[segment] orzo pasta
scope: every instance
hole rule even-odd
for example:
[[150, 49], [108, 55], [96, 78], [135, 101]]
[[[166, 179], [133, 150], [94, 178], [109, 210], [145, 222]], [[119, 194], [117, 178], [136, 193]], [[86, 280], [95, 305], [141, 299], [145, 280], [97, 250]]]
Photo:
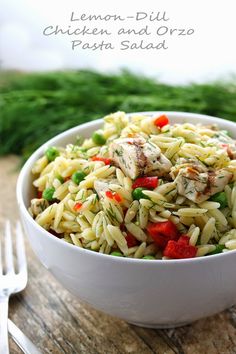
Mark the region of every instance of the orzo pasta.
[[80, 144], [73, 142], [65, 147], [51, 147], [46, 150], [44, 155], [36, 162], [32, 170], [34, 177], [33, 185], [37, 191], [36, 197], [31, 200], [30, 213], [37, 223], [56, 236], [78, 247], [111, 255], [152, 260], [200, 257], [236, 249], [236, 142], [227, 131], [219, 129], [217, 125], [206, 125], [186, 123], [171, 125], [166, 115], [155, 116], [135, 115], [129, 116], [122, 112], [117, 112], [104, 117], [104, 126], [92, 134], [91, 138], [85, 140]]

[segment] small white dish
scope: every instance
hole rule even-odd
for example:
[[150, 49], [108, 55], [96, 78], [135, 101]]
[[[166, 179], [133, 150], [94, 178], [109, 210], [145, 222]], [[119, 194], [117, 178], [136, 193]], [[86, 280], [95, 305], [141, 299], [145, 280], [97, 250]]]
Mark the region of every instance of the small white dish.
[[[236, 251], [206, 257], [190, 259], [152, 261], [140, 259], [132, 259], [105, 255], [76, 247], [57, 238], [38, 225], [32, 218], [27, 210], [33, 194], [31, 169], [34, 163], [44, 152], [47, 146], [64, 146], [68, 143], [73, 142], [78, 134], [87, 137], [102, 125], [102, 120], [98, 120], [76, 127], [54, 137], [32, 154], [22, 169], [17, 184], [17, 198], [22, 221], [32, 247], [39, 259], [63, 286], [75, 295], [95, 308], [134, 324], [145, 327], [164, 328], [180, 326], [219, 312], [231, 306], [236, 303]], [[143, 112], [149, 115], [167, 114], [171, 123], [180, 122], [202, 123], [209, 124], [216, 123], [223, 129], [227, 129], [236, 138], [236, 123], [217, 118], [198, 114], [175, 112]]]

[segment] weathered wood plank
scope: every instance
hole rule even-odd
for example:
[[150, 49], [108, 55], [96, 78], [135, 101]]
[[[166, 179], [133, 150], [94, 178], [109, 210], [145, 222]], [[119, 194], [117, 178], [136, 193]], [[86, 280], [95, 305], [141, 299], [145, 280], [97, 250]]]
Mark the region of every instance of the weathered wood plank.
[[[111, 317], [95, 310], [80, 301], [66, 291], [37, 260], [28, 243], [26, 241], [29, 275], [29, 282], [24, 292], [13, 297], [10, 302], [10, 317], [37, 346], [43, 353], [64, 354], [122, 354], [126, 353], [137, 354], [218, 354], [231, 354], [236, 353], [236, 309], [232, 308], [218, 315], [197, 322], [191, 325], [176, 329], [160, 330], [140, 328]], [[16, 157], [0, 158], [0, 198], [1, 202], [0, 217], [0, 227], [2, 228], [5, 218], [9, 218], [14, 222], [18, 217], [15, 195], [15, 186], [17, 174], [15, 169], [19, 161]], [[22, 353], [10, 338], [10, 345], [11, 353], [16, 354]]]

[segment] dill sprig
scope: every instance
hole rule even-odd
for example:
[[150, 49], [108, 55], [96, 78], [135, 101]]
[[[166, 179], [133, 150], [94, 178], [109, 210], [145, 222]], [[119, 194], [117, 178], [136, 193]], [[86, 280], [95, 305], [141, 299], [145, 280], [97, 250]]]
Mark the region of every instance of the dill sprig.
[[134, 111], [165, 110], [196, 112], [225, 118], [236, 122], [236, 84], [234, 80], [223, 82], [213, 82], [206, 84], [191, 84], [183, 86], [173, 86], [161, 83], [153, 79], [124, 71], [119, 74], [105, 74], [87, 70], [77, 71], [42, 73], [30, 73], [2, 72], [0, 80], [0, 155], [13, 153], [27, 157], [40, 145], [55, 135], [69, 128], [88, 121], [99, 118], [109, 113], [119, 110], [130, 112]]

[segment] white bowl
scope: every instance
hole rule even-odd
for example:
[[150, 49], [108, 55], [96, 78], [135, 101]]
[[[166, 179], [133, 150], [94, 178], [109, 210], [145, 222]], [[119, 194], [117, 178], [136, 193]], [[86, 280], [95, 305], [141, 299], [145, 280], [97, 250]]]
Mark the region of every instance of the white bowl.
[[[212, 315], [225, 309], [236, 303], [236, 251], [206, 257], [180, 260], [155, 261], [124, 258], [105, 255], [83, 249], [67, 243], [57, 238], [38, 225], [29, 214], [27, 210], [33, 193], [31, 169], [34, 163], [44, 152], [48, 146], [64, 146], [68, 143], [73, 142], [78, 134], [87, 137], [102, 125], [102, 120], [98, 120], [70, 129], [50, 140], [33, 153], [22, 169], [17, 184], [17, 198], [20, 212], [25, 231], [29, 238], [32, 248], [42, 263], [66, 289], [95, 308], [104, 312], [140, 326], [160, 328], [177, 327], [204, 317]], [[174, 112], [143, 112], [150, 115], [166, 113], [172, 123], [178, 122], [205, 123], [218, 123], [222, 129], [228, 129], [236, 138], [236, 124], [222, 119], [197, 114]]]

